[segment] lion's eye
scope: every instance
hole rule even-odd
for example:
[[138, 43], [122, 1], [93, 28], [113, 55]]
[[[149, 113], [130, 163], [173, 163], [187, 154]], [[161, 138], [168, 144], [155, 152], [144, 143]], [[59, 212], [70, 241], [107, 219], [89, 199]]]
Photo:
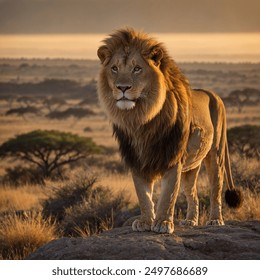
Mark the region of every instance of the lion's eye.
[[139, 66], [135, 66], [133, 70], [133, 73], [137, 73], [136, 74], [141, 72], [142, 68]]
[[114, 66], [111, 67], [111, 70], [113, 73], [117, 73], [118, 71], [118, 67], [114, 65]]

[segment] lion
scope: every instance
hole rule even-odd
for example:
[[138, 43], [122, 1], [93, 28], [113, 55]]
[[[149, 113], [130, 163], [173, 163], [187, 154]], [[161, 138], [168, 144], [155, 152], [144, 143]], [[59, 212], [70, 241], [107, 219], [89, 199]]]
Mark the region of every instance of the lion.
[[[112, 123], [114, 136], [118, 142], [122, 159], [131, 172], [141, 211], [141, 216], [133, 222], [132, 227], [133, 231], [152, 231], [158, 233], [172, 233], [174, 229], [174, 208], [179, 189], [182, 183], [188, 204], [186, 219], [182, 221], [183, 225], [197, 226], [199, 215], [199, 203], [196, 185], [198, 174], [203, 160], [206, 167], [211, 188], [210, 197], [210, 215], [208, 225], [224, 225], [222, 214], [222, 190], [224, 177], [227, 185], [225, 198], [228, 205], [235, 208], [240, 206], [242, 201], [241, 192], [234, 187], [231, 172], [226, 132], [226, 116], [224, 104], [218, 95], [212, 92], [200, 89], [192, 90], [187, 79], [168, 54], [164, 45], [145, 33], [136, 31], [129, 27], [115, 32], [103, 41], [103, 45], [99, 47], [97, 54], [101, 62], [101, 67], [98, 83], [98, 93], [100, 101]], [[159, 178], [161, 182], [161, 191], [156, 210], [152, 199], [154, 184]]]

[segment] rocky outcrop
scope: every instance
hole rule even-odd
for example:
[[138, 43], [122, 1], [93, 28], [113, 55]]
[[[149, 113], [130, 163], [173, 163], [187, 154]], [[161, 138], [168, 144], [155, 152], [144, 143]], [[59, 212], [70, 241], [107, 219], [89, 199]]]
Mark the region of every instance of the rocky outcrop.
[[226, 226], [214, 226], [182, 227], [176, 226], [174, 234], [157, 234], [150, 232], [135, 232], [128, 226], [120, 228], [116, 228], [98, 235], [87, 238], [63, 238], [52, 241], [39, 249], [29, 256], [29, 259], [52, 260], [85, 259], [107, 259], [111, 260], [150, 259], [162, 260], [169, 259], [231, 259], [260, 259], [260, 221], [254, 221], [238, 222], [226, 222]]

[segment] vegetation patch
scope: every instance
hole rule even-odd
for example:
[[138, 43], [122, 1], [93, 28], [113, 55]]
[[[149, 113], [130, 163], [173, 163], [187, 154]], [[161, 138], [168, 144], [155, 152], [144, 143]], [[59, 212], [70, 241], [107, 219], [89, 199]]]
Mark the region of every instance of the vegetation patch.
[[94, 233], [98, 233], [113, 227], [115, 222], [120, 216], [123, 211], [127, 209], [129, 202], [128, 196], [124, 193], [113, 194], [109, 188], [102, 186], [96, 186], [96, 178], [86, 177], [78, 177], [77, 179], [66, 183], [58, 188], [51, 197], [43, 202], [43, 217], [55, 219], [63, 235], [68, 236], [77, 236], [86, 235], [88, 236]]
[[65, 165], [73, 163], [85, 158], [89, 155], [95, 153], [99, 153], [100, 149], [90, 138], [84, 137], [69, 133], [53, 130], [50, 131], [46, 130], [36, 130], [31, 132], [19, 135], [14, 138], [7, 141], [0, 146], [0, 158], [4, 158], [9, 157], [22, 160], [23, 161], [28, 162], [34, 166], [39, 168], [42, 172], [43, 177], [50, 177], [53, 172]]
[[259, 144], [260, 134], [260, 126], [256, 125], [246, 125], [242, 126], [234, 127], [228, 130], [228, 141], [230, 150], [233, 154], [235, 152], [241, 155], [243, 155], [247, 157], [252, 157], [259, 158], [260, 156], [260, 148]]
[[25, 258], [36, 249], [54, 239], [58, 238], [56, 231], [55, 225], [41, 216], [41, 214], [33, 214], [28, 218], [13, 216], [8, 217], [0, 222], [0, 258], [5, 259], [23, 259]]

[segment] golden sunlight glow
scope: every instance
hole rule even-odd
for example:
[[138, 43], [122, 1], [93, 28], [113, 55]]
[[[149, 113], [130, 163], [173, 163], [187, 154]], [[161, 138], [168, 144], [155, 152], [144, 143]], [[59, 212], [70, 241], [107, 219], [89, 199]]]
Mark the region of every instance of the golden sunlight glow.
[[[211, 62], [216, 62], [220, 61], [229, 62], [260, 62], [260, 33], [170, 33], [151, 34], [159, 40], [165, 43], [167, 48], [176, 61], [190, 62], [194, 61]], [[18, 58], [22, 57], [27, 58], [61, 58], [84, 59], [97, 59], [96, 52], [97, 48], [102, 44], [102, 40], [107, 35], [101, 34], [76, 34], [56, 35], [52, 34], [40, 35], [0, 35], [0, 57]]]

